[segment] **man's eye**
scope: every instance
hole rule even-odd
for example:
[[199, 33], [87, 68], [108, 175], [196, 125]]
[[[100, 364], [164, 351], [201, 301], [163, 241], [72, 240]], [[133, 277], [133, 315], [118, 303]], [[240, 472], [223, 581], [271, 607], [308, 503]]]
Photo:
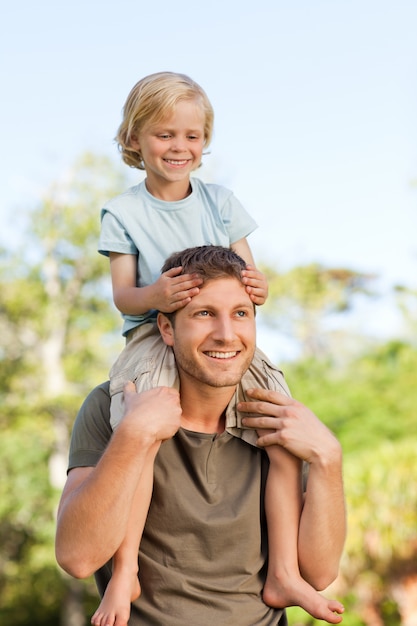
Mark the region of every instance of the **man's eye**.
[[237, 316], [240, 317], [246, 317], [248, 312], [240, 310], [242, 311], [237, 311]]
[[203, 310], [198, 313], [199, 316], [205, 317], [209, 316], [209, 312], [207, 310]]

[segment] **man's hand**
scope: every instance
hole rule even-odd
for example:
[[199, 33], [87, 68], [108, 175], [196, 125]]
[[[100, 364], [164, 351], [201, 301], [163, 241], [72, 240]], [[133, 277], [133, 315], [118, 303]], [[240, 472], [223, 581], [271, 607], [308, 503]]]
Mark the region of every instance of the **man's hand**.
[[240, 402], [237, 407], [239, 411], [256, 414], [260, 417], [247, 417], [242, 420], [244, 425], [258, 430], [270, 431], [258, 439], [258, 445], [264, 447], [276, 444], [280, 445], [297, 457], [310, 463], [340, 461], [341, 457], [341, 446], [333, 434], [317, 417], [313, 412], [297, 400], [275, 391], [259, 389], [251, 389], [246, 392], [252, 400], [248, 402]]
[[242, 278], [252, 302], [257, 305], [261, 305], [264, 304], [268, 296], [268, 285], [267, 280], [264, 274], [251, 265], [247, 265], [245, 270], [242, 271]]
[[133, 382], [128, 382], [124, 388], [124, 395], [125, 411], [119, 427], [125, 429], [132, 438], [136, 435], [143, 439], [148, 438], [152, 442], [160, 442], [173, 437], [180, 427], [182, 412], [178, 390], [167, 387], [158, 387], [141, 393], [137, 393]]

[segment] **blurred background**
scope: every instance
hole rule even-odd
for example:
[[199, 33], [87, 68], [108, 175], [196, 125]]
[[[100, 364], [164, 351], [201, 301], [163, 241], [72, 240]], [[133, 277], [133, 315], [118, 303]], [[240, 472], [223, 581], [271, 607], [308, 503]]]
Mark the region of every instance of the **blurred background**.
[[[345, 626], [417, 626], [417, 500], [415, 459], [417, 438], [417, 186], [417, 73], [416, 2], [409, 0], [295, 0], [221, 1], [144, 4], [137, 0], [52, 2], [23, 0], [3, 7], [0, 43], [1, 72], [0, 299], [0, 623], [16, 626], [86, 626], [98, 603], [94, 582], [70, 580], [55, 564], [53, 545], [56, 509], [65, 476], [69, 436], [79, 406], [91, 387], [107, 378], [109, 366], [122, 347], [120, 318], [112, 305], [108, 261], [96, 253], [100, 210], [105, 200], [142, 178], [122, 164], [113, 140], [128, 92], [139, 78], [162, 69], [187, 73], [204, 87], [215, 109], [215, 136], [198, 177], [230, 187], [260, 225], [249, 240], [258, 264], [269, 275], [270, 297], [258, 316], [258, 343], [284, 371], [294, 396], [310, 406], [339, 437], [345, 451], [345, 478], [349, 512], [349, 533], [339, 578], [328, 593], [345, 602]], [[302, 609], [289, 610], [291, 626], [316, 624]]]

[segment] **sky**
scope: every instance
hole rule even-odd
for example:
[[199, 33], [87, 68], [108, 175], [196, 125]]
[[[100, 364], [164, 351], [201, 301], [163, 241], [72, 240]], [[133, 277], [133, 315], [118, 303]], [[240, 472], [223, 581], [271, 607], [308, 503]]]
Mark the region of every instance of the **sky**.
[[258, 222], [260, 228], [249, 238], [256, 260], [274, 265], [278, 271], [312, 262], [377, 274], [386, 287], [399, 283], [416, 286], [417, 254], [417, 3], [413, 0], [211, 0], [207, 2], [142, 2], [138, 0], [37, 0], [20, 0], [4, 5], [0, 22], [1, 115], [0, 188], [0, 241], [9, 245], [19, 237], [19, 210], [36, 205], [49, 185], [63, 174], [86, 149], [120, 159], [113, 138], [121, 119], [121, 109], [132, 86], [145, 75], [165, 69], [190, 74], [206, 91], [215, 109], [215, 135], [201, 172], [205, 179], [228, 186]]

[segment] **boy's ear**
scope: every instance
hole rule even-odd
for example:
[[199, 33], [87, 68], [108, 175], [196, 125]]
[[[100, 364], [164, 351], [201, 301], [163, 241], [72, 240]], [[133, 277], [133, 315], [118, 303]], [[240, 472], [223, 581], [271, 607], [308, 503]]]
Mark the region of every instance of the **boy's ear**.
[[163, 340], [166, 345], [170, 346], [174, 346], [174, 333], [172, 324], [169, 318], [163, 313], [159, 312], [157, 318], [157, 322], [160, 333]]
[[130, 138], [130, 147], [137, 151], [140, 151], [140, 144], [138, 138], [136, 134], [132, 134]]

